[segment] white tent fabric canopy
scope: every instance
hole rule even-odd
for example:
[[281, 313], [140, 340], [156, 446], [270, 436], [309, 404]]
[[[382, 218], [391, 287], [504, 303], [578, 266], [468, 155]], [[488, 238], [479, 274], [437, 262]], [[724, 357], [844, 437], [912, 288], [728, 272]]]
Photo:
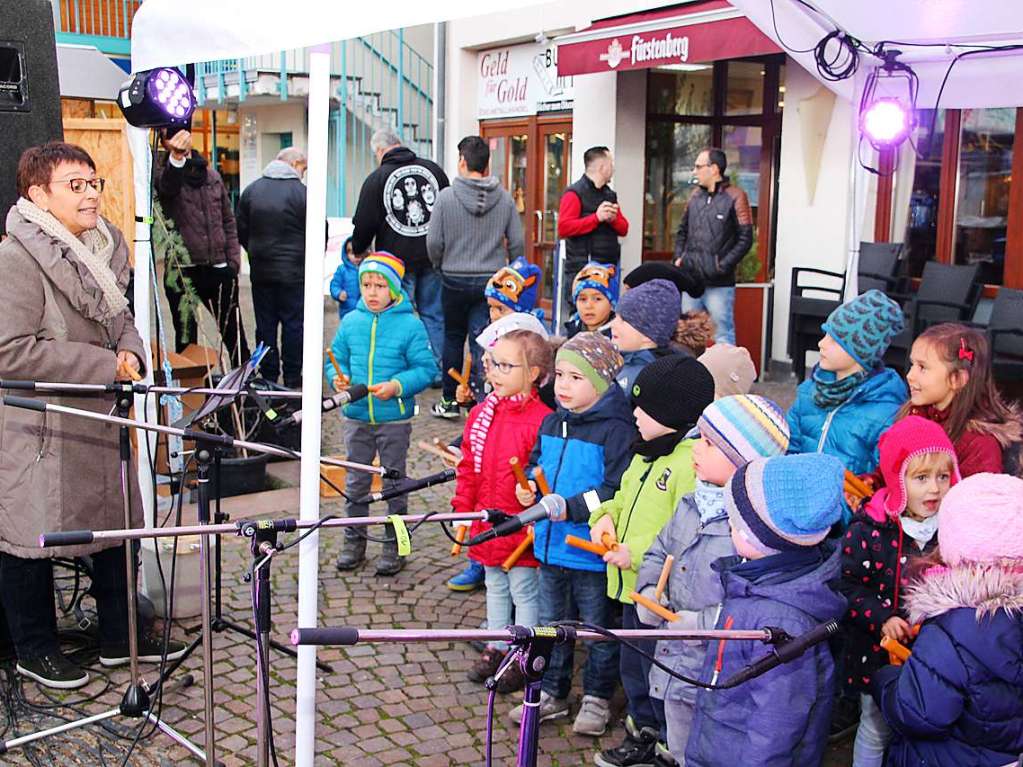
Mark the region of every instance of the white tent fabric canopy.
[[[985, 46], [1023, 44], [1023, 3], [997, 0], [837, 0], [729, 0], [810, 73], [817, 74], [813, 54], [792, 52], [811, 48], [836, 26], [869, 46], [883, 40], [893, 41], [891, 47], [904, 52], [899, 60], [910, 65], [920, 78], [919, 108], [933, 108], [942, 81], [953, 57], [966, 49], [948, 46]], [[955, 108], [1019, 106], [1023, 101], [1023, 91], [1005, 84], [1023, 82], [1023, 50], [968, 56], [956, 63], [941, 96], [941, 107]], [[835, 83], [821, 80], [840, 96], [850, 100], [858, 96], [851, 79]], [[861, 58], [861, 68], [875, 65], [879, 62], [869, 55]]]
[[[532, 0], [436, 0], [427, 4], [417, 0], [393, 0], [385, 4], [340, 3], [335, 0], [300, 0], [284, 6], [275, 0], [146, 0], [134, 17], [132, 32], [132, 66], [135, 73], [158, 67], [251, 56], [304, 47], [311, 48], [309, 85], [306, 258], [302, 410], [318, 414], [322, 397], [321, 358], [323, 343], [322, 283], [324, 266], [328, 137], [330, 92], [329, 43], [398, 27], [484, 14], [528, 5]], [[295, 763], [300, 767], [313, 767], [315, 751], [316, 697], [315, 647], [300, 647], [297, 678]], [[319, 519], [320, 418], [307, 418], [302, 420], [300, 490], [300, 517], [304, 520]], [[298, 626], [309, 627], [317, 624], [318, 533], [311, 534], [300, 544]], [[136, 229], [136, 265], [135, 288], [136, 324], [147, 344], [150, 336], [149, 286], [151, 277], [148, 224], [138, 223]], [[149, 161], [145, 131], [133, 128], [129, 137], [135, 159], [136, 210], [143, 216], [150, 210]], [[140, 479], [145, 487], [150, 467], [139, 457]], [[142, 397], [135, 398], [138, 411], [146, 405]], [[208, 761], [212, 754], [212, 743], [206, 743]], [[151, 371], [145, 383], [153, 383]]]

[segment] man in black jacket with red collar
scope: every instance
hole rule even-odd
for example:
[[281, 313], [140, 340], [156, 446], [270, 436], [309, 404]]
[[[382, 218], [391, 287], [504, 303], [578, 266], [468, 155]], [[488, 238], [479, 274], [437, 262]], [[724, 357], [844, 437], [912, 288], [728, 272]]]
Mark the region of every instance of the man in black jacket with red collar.
[[704, 278], [706, 288], [702, 297], [696, 298], [682, 294], [682, 311], [687, 312], [703, 309], [709, 312], [716, 326], [715, 341], [735, 344], [734, 306], [736, 269], [751, 247], [753, 240], [753, 219], [748, 197], [741, 188], [732, 185], [724, 174], [727, 164], [724, 152], [716, 148], [708, 148], [699, 153], [693, 171], [697, 186], [690, 196], [676, 234], [675, 263], [679, 266], [686, 265]]

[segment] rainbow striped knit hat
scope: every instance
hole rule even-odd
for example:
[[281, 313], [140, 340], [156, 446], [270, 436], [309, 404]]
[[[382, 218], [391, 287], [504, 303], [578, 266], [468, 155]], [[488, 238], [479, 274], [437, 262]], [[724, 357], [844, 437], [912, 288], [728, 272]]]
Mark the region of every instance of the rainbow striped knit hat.
[[697, 423], [697, 427], [705, 438], [720, 449], [735, 466], [740, 467], [758, 458], [785, 454], [788, 447], [790, 434], [786, 418], [779, 406], [764, 397], [753, 395], [733, 395], [716, 400], [704, 410]]
[[372, 253], [364, 258], [359, 267], [359, 276], [361, 284], [361, 277], [367, 273], [374, 273], [384, 278], [388, 284], [392, 300], [397, 300], [402, 294], [402, 282], [405, 272], [405, 265], [401, 259], [385, 251], [378, 251]]

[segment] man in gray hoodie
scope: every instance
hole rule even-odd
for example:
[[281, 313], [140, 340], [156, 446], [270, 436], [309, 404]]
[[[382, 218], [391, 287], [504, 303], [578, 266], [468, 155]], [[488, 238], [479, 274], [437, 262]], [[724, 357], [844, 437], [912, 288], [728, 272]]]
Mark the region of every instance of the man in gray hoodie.
[[[490, 321], [484, 292], [488, 281], [495, 272], [524, 253], [524, 240], [521, 220], [511, 196], [503, 187], [499, 178], [489, 175], [490, 149], [485, 139], [475, 135], [463, 138], [459, 143], [458, 175], [451, 186], [439, 192], [434, 206], [426, 243], [431, 264], [442, 273], [442, 304], [444, 324], [443, 370], [461, 369], [466, 336], [474, 340]], [[455, 397], [456, 382], [445, 374], [441, 401], [431, 409], [435, 417], [458, 418], [460, 413]], [[479, 374], [478, 350], [473, 348], [473, 369]]]

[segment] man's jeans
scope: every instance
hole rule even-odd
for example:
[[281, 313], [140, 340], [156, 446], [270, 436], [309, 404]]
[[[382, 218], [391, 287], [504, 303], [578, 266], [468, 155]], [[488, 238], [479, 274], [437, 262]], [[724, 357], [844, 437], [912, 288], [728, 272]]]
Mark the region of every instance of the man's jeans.
[[407, 270], [403, 282], [404, 290], [412, 300], [415, 308], [426, 328], [431, 347], [438, 365], [442, 362], [441, 356], [444, 342], [444, 323], [442, 311], [441, 294], [442, 281], [440, 273], [427, 265], [419, 274]]
[[[488, 308], [484, 292], [490, 275], [468, 276], [443, 275], [441, 299], [443, 310], [444, 336], [443, 357], [441, 370], [462, 369], [465, 342], [468, 335], [474, 380], [481, 380], [481, 350], [474, 341], [489, 323]], [[446, 372], [443, 376], [443, 398], [447, 401], [454, 401], [457, 383]]]
[[277, 382], [282, 365], [285, 386], [300, 388], [302, 380], [304, 283], [300, 282], [289, 283], [254, 283], [251, 287], [256, 326], [256, 340], [266, 344], [269, 348], [260, 365], [260, 373], [268, 381]]
[[[607, 594], [606, 571], [597, 572], [571, 569], [555, 566], [541, 565], [539, 576], [540, 599], [539, 608], [539, 624], [545, 626], [557, 621], [579, 618], [582, 622], [613, 629], [615, 609]], [[619, 647], [615, 641], [587, 642], [588, 655], [583, 678], [583, 694], [610, 700], [617, 684]], [[542, 690], [555, 698], [564, 699], [571, 691], [574, 662], [574, 645], [558, 645], [552, 651], [549, 664], [543, 677]]]
[[704, 310], [709, 313], [715, 324], [715, 342], [736, 345], [734, 316], [735, 286], [728, 287], [706, 287], [704, 294], [698, 298], [693, 298], [686, 293], [682, 294], [682, 312]]

